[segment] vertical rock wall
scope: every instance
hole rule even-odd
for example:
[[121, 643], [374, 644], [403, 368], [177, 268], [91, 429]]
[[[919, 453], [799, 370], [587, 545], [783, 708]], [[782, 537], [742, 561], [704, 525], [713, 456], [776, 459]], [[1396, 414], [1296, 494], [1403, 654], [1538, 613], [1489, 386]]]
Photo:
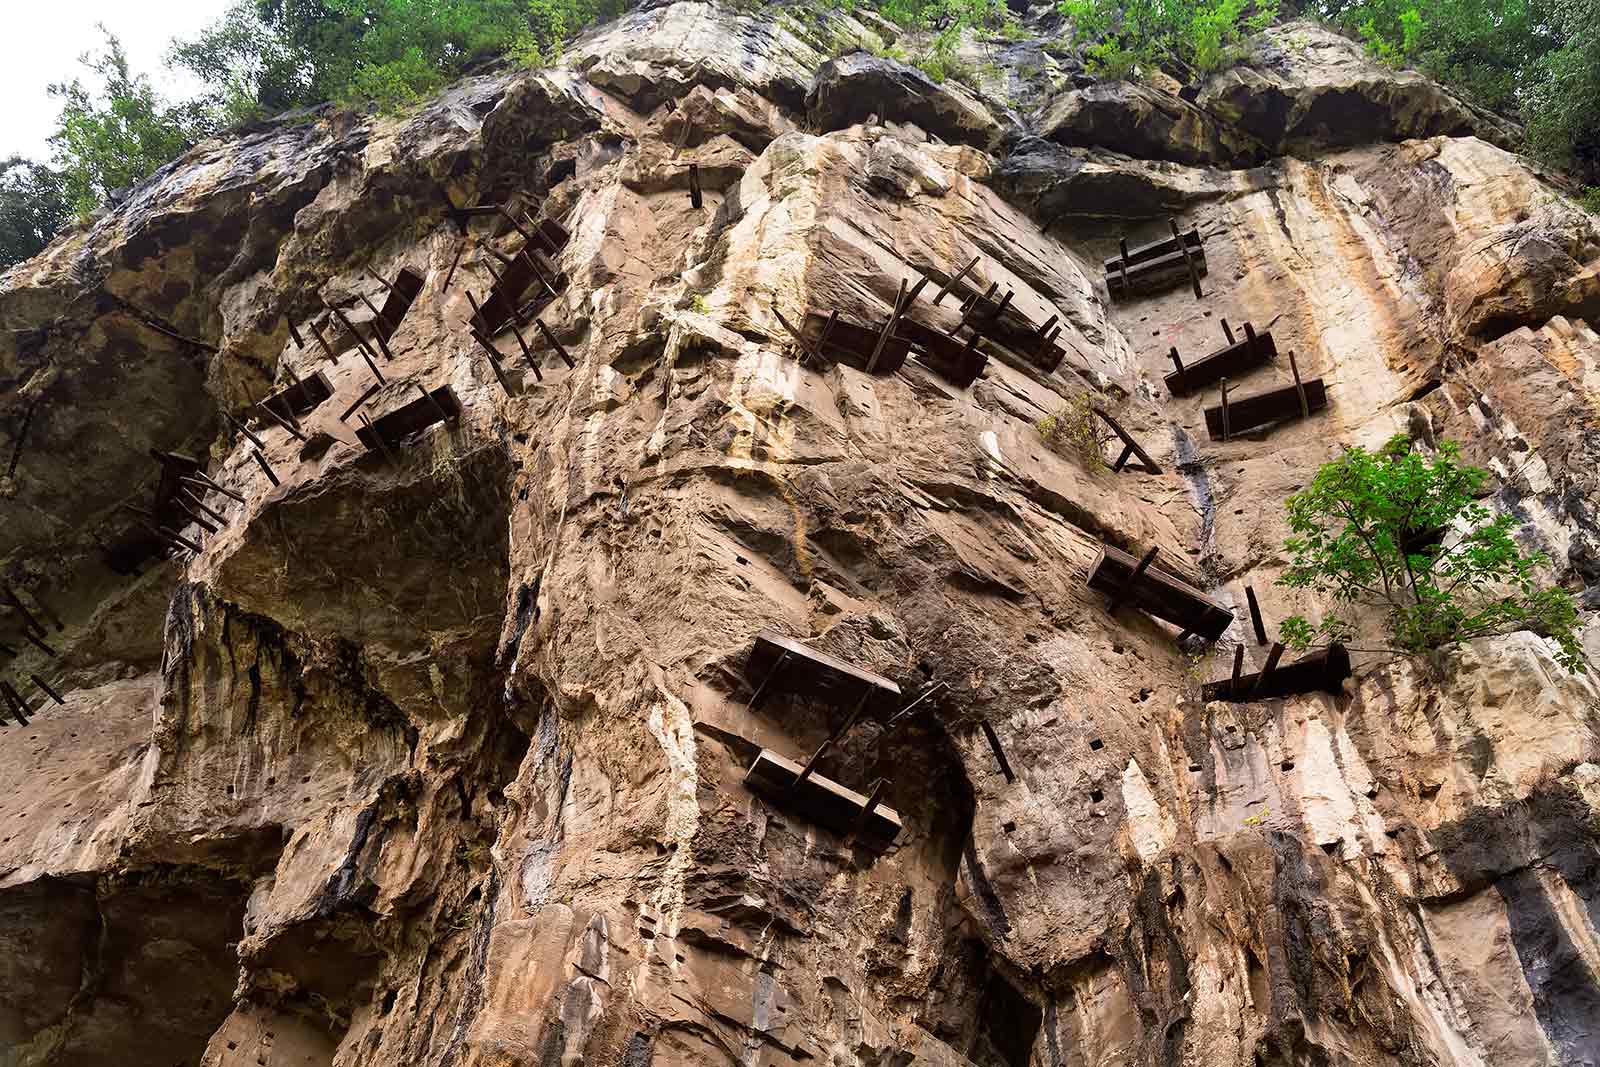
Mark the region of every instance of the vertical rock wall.
[[[0, 560], [47, 626], [48, 657], [8, 619], [6, 671], [37, 714], [0, 732], [0, 1064], [549, 1065], [1571, 1065], [1600, 1063], [1600, 869], [1596, 683], [1562, 671], [1534, 634], [1480, 641], [1428, 664], [1363, 657], [1344, 693], [1229, 705], [1199, 699], [1242, 642], [1250, 670], [1264, 661], [1242, 610], [1248, 583], [1271, 619], [1321, 607], [1280, 591], [1282, 500], [1346, 443], [1377, 444], [1398, 430], [1461, 441], [1559, 582], [1582, 591], [1597, 571], [1589, 457], [1600, 241], [1594, 222], [1503, 147], [1514, 132], [1413, 75], [1371, 66], [1353, 44], [1301, 23], [1271, 30], [1251, 61], [1188, 98], [1081, 79], [1037, 42], [981, 45], [1002, 61], [975, 91], [845, 47], [886, 44], [887, 24], [677, 3], [651, 5], [591, 34], [555, 69], [471, 77], [405, 117], [322, 114], [203, 144], [0, 284]], [[846, 321], [882, 322], [903, 279], [940, 283], [976, 255], [969, 287], [1009, 289], [1016, 312], [1063, 326], [1056, 370], [992, 343], [983, 377], [959, 389], [914, 358], [889, 376], [802, 365], [780, 319], [835, 308]], [[901, 721], [869, 714], [819, 763], [818, 774], [864, 792], [878, 779], [904, 828], [881, 854], [743, 786], [760, 748], [803, 761], [851, 710], [779, 691], [752, 707], [745, 657], [765, 627], [930, 696]], [[1212, 442], [1200, 398], [1165, 394], [1168, 347], [1195, 358], [1221, 345], [1220, 319], [1265, 330], [1331, 393], [1323, 414]], [[501, 217], [453, 218], [448, 207], [509, 201], [564, 222], [563, 287], [523, 353], [502, 331], [504, 386], [466, 323], [522, 239]], [[1101, 544], [1161, 547], [1160, 563], [1232, 608], [1240, 621], [1203, 652], [1136, 611], [1110, 616], [1084, 577]], [[381, 355], [373, 417], [448, 385], [463, 411], [385, 453], [364, 448], [348, 409], [375, 380], [333, 306], [361, 331], [402, 269], [423, 285]], [[1205, 300], [1183, 288], [1113, 303], [1098, 268], [1122, 236], [1159, 237], [1171, 213], [1206, 236]], [[148, 504], [158, 471], [149, 450], [192, 454], [227, 492], [203, 497], [227, 521], [193, 553], [163, 551], [122, 506]], [[1112, 473], [1047, 445], [1035, 426], [1084, 395], [1113, 412], [1165, 471]], [[272, 482], [227, 419], [270, 391], [320, 372], [334, 395], [300, 420], [304, 440], [257, 422]], [[951, 328], [960, 310], [922, 297], [918, 321]], [[1288, 381], [1274, 364], [1245, 387]]]

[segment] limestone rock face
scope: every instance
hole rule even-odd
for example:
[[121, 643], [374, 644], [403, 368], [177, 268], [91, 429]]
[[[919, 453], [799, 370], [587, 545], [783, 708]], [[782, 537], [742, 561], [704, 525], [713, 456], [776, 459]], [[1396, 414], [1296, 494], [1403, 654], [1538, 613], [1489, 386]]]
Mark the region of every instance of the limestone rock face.
[[[1510, 633], [1414, 662], [1363, 650], [1342, 693], [1204, 704], [1201, 683], [1265, 662], [1242, 606], [1253, 588], [1269, 623], [1326, 606], [1282, 588], [1283, 500], [1346, 444], [1451, 439], [1495, 476], [1490, 500], [1585, 605], [1586, 645], [1600, 655], [1596, 450], [1600, 241], [1593, 220], [1497, 143], [1498, 127], [1413, 75], [1373, 68], [1340, 40], [1296, 23], [1269, 32], [1253, 66], [1217, 76], [1193, 103], [1146, 88], [1082, 85], [1031, 123], [1003, 100], [849, 48], [890, 32], [869, 17], [812, 17], [683, 1], [647, 5], [589, 34], [550, 70], [479, 74], [402, 118], [321, 112], [201, 145], [0, 281], [0, 568], [44, 633], [0, 607], [1, 676], [27, 696], [30, 721], [0, 729], [0, 1067], [309, 1065], [319, 1067], [1343, 1065], [1549, 1067], [1600, 1063], [1600, 688], [1559, 668], [1542, 637]], [[747, 660], [765, 628], [897, 684], [901, 705], [867, 710], [815, 766], [827, 780], [880, 798], [903, 825], [886, 851], [744, 781], [761, 750], [804, 763], [854, 707], [763, 684]], [[960, 387], [915, 357], [888, 374], [802, 360], [785, 326], [815, 311], [878, 330], [902, 286], [927, 276], [912, 317], [934, 332], [958, 327], [962, 293], [1008, 292], [1010, 314], [1062, 327], [1047, 370], [1023, 334], [982, 345], [983, 373]], [[1331, 397], [1315, 417], [1211, 441], [1200, 396], [1168, 396], [1169, 349], [1197, 358], [1223, 345], [1221, 320], [1266, 330]], [[1236, 613], [1235, 626], [1205, 650], [1084, 585], [1101, 545], [1160, 548], [1160, 565]], [[1163, 234], [1171, 215], [1205, 237], [1205, 299], [1184, 287], [1112, 301], [1101, 265], [1119, 244]], [[537, 217], [562, 227], [538, 320], [478, 341], [468, 325]], [[1037, 425], [1085, 396], [1112, 413], [1163, 469], [1116, 472], [1046, 443]], [[162, 478], [151, 452], [188, 454], [210, 478], [172, 549], [140, 524]], [[371, 449], [356, 432], [425, 399], [453, 396], [451, 417]], [[249, 413], [252, 400], [311, 379], [331, 392], [289, 429]], [[419, 290], [378, 351], [361, 349], [402, 271]], [[1289, 381], [1275, 363], [1241, 383], [1248, 393]], [[956, 297], [932, 295], [976, 256]], [[1038, 42], [995, 53], [1034, 63]]]

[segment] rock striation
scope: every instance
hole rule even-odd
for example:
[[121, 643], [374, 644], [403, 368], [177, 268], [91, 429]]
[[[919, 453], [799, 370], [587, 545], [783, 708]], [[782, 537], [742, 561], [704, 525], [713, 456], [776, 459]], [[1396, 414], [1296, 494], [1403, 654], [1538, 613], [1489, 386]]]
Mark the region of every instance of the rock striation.
[[[589, 34], [552, 69], [477, 74], [403, 117], [317, 112], [201, 144], [0, 283], [0, 574], [23, 602], [0, 622], [4, 677], [27, 697], [29, 722], [0, 729], [0, 1066], [485, 1067], [1304, 1065], [1527, 1067], [1600, 1063], [1600, 691], [1528, 632], [1481, 640], [1425, 663], [1360, 652], [1344, 690], [1241, 703], [1200, 700], [1242, 645], [1247, 671], [1265, 664], [1243, 606], [1251, 587], [1269, 622], [1322, 605], [1281, 589], [1282, 500], [1342, 447], [1401, 432], [1461, 441], [1556, 581], [1580, 593], [1600, 578], [1592, 429], [1600, 397], [1600, 228], [1510, 150], [1506, 125], [1302, 22], [1269, 30], [1251, 61], [1190, 92], [1082, 83], [1033, 108], [871, 55], [885, 29], [863, 15], [824, 19], [682, 0], [648, 5]], [[1213, 442], [1203, 426], [1213, 392], [1168, 396], [1169, 347], [1197, 357], [1218, 348], [1248, 320], [1328, 387], [1327, 411]], [[910, 317], [931, 333], [982, 324], [982, 374], [964, 387], [915, 354], [886, 374], [808, 357], [786, 328], [815, 310], [876, 328], [923, 276]], [[1236, 617], [1204, 650], [1084, 585], [1102, 544], [1142, 553]], [[763, 750], [800, 765], [822, 747], [814, 773], [894, 812], [890, 846], [826, 825], [745, 775]], [[1166, 233], [1172, 215], [1204, 236], [1204, 299], [1182, 285], [1112, 301], [1104, 260]], [[871, 707], [799, 685], [764, 687], [748, 660], [764, 629], [884, 681]], [[1114, 471], [1046, 441], [1038, 425], [1089, 398], [1161, 468]], [[548, 282], [523, 325], [475, 339], [476, 311], [530, 246]], [[206, 475], [175, 544], [142, 524], [174, 466]], [[331, 394], [285, 427], [254, 404], [319, 374]], [[371, 449], [356, 432], [410, 404], [423, 428]], [[382, 310], [401, 277], [421, 279], [398, 322]], [[1252, 390], [1289, 384], [1282, 359], [1251, 373]], [[974, 259], [954, 298], [930, 299]], [[418, 389], [458, 404], [435, 418]]]

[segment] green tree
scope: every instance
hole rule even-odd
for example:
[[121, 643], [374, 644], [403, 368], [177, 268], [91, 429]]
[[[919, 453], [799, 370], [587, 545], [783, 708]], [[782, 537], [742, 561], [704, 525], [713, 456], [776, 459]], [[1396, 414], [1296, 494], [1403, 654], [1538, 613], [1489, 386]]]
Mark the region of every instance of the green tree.
[[1574, 600], [1563, 589], [1540, 587], [1537, 572], [1545, 557], [1523, 553], [1513, 538], [1514, 516], [1494, 516], [1476, 500], [1487, 472], [1460, 463], [1458, 447], [1447, 442], [1427, 457], [1402, 433], [1374, 454], [1356, 446], [1322, 467], [1309, 487], [1285, 501], [1292, 536], [1284, 543], [1291, 559], [1278, 584], [1314, 590], [1331, 598], [1339, 606], [1315, 627], [1300, 615], [1285, 620], [1280, 630], [1285, 643], [1302, 650], [1318, 640], [1344, 640], [1354, 632], [1353, 611], [1374, 605], [1387, 611], [1388, 636], [1398, 650], [1419, 653], [1484, 636], [1531, 628], [1555, 641], [1558, 661], [1569, 670], [1584, 671]]
[[70, 204], [82, 214], [94, 210], [111, 192], [137, 183], [190, 147], [208, 128], [200, 109], [194, 105], [170, 106], [160, 99], [146, 77], [132, 73], [120, 41], [102, 26], [107, 50], [97, 55], [87, 54], [80, 59], [102, 82], [98, 93], [79, 79], [49, 86], [50, 94], [63, 102], [57, 132], [50, 138]]
[[66, 198], [62, 175], [46, 166], [18, 157], [0, 161], [0, 271], [30, 258], [43, 250], [54, 236], [71, 218], [72, 212]]
[[1090, 72], [1113, 79], [1126, 79], [1163, 70], [1184, 80], [1195, 80], [1241, 59], [1243, 39], [1267, 27], [1278, 15], [1278, 0], [1061, 0], [1059, 10], [1071, 20], [1073, 43], [1083, 45], [1083, 58]]

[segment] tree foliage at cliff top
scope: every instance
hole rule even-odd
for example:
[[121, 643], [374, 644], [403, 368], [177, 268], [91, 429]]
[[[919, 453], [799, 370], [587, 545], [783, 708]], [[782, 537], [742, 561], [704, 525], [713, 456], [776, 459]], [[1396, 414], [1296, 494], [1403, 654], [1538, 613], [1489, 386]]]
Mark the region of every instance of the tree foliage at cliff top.
[[1356, 616], [1374, 606], [1385, 611], [1389, 639], [1400, 652], [1422, 653], [1475, 638], [1530, 628], [1555, 642], [1557, 660], [1569, 670], [1584, 671], [1575, 601], [1564, 590], [1540, 586], [1538, 571], [1546, 558], [1522, 551], [1512, 535], [1517, 523], [1510, 513], [1494, 517], [1477, 498], [1488, 476], [1483, 470], [1461, 464], [1458, 447], [1446, 441], [1427, 455], [1402, 433], [1374, 453], [1356, 446], [1321, 468], [1310, 486], [1286, 500], [1286, 512], [1292, 535], [1284, 545], [1291, 559], [1278, 584], [1320, 592], [1338, 604], [1316, 627], [1299, 615], [1285, 620], [1280, 631], [1286, 644], [1302, 649], [1319, 640], [1348, 640], [1356, 631]]

